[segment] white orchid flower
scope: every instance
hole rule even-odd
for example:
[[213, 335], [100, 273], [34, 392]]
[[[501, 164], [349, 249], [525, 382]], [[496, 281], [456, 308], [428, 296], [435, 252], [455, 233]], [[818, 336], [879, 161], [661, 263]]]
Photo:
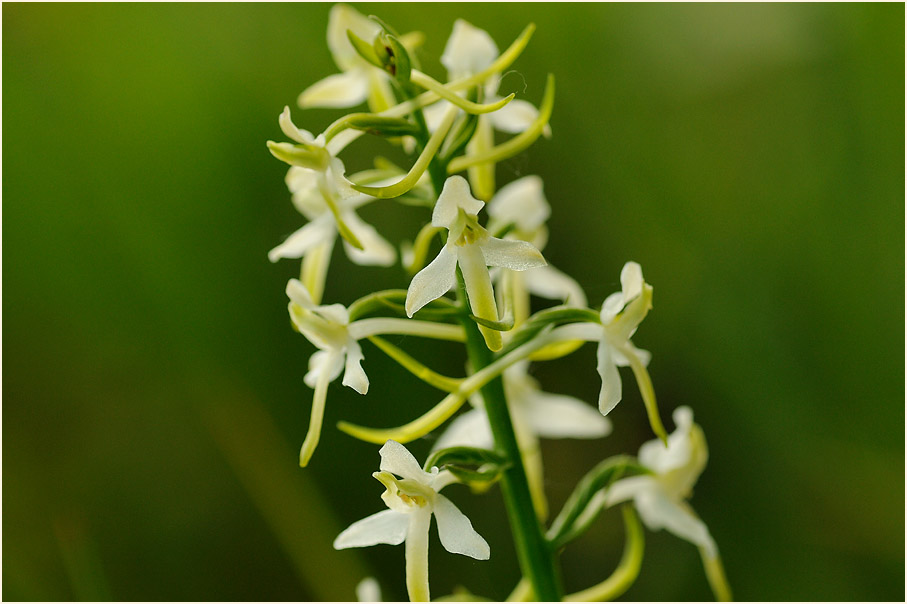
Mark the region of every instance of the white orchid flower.
[[304, 378], [305, 384], [315, 390], [310, 427], [300, 453], [300, 465], [306, 466], [318, 443], [326, 399], [327, 386], [343, 373], [342, 384], [351, 388], [360, 394], [367, 394], [369, 386], [369, 380], [361, 365], [363, 354], [358, 341], [372, 336], [384, 334], [404, 334], [450, 340], [463, 340], [462, 329], [457, 326], [392, 318], [373, 318], [350, 322], [348, 310], [342, 304], [320, 305], [315, 304], [308, 290], [299, 280], [291, 279], [285, 289], [290, 301], [288, 306], [291, 319], [296, 328], [319, 349], [309, 358], [309, 369]]
[[640, 464], [650, 469], [654, 474], [634, 476], [618, 480], [605, 493], [605, 506], [612, 506], [625, 501], [632, 500], [644, 524], [652, 531], [665, 529], [677, 536], [694, 544], [700, 548], [710, 581], [720, 599], [726, 599], [730, 596], [718, 555], [718, 548], [707, 527], [687, 503], [692, 494], [692, 489], [708, 462], [708, 449], [702, 429], [693, 421], [693, 412], [689, 407], [683, 406], [675, 410], [673, 416], [676, 428], [667, 441], [667, 447], [659, 440], [651, 440], [641, 446], [638, 457]]
[[622, 269], [620, 279], [623, 291], [612, 294], [604, 301], [600, 314], [600, 323], [575, 323], [559, 328], [559, 342], [581, 340], [597, 342], [597, 370], [603, 381], [598, 403], [601, 414], [606, 415], [622, 400], [622, 385], [618, 366], [630, 366], [639, 387], [651, 427], [657, 436], [666, 442], [667, 436], [658, 413], [654, 390], [647, 368], [651, 354], [634, 346], [630, 339], [652, 306], [652, 287], [644, 281], [640, 265], [635, 262], [627, 262]]
[[[548, 236], [546, 224], [551, 212], [550, 206], [544, 194], [542, 179], [534, 174], [514, 181], [500, 188], [488, 204], [489, 223], [488, 227], [491, 232], [511, 226], [512, 230], [505, 237], [531, 242], [539, 251], [545, 248]], [[530, 269], [520, 274], [515, 285], [520, 289], [524, 288], [530, 293], [547, 299], [560, 300], [571, 306], [584, 307], [588, 304], [582, 288], [574, 279], [550, 265]], [[524, 315], [518, 323], [526, 319]]]
[[333, 6], [330, 12], [327, 34], [327, 42], [333, 58], [341, 72], [327, 77], [310, 86], [299, 95], [298, 103], [301, 108], [319, 107], [332, 108], [344, 108], [356, 106], [368, 100], [374, 111], [381, 111], [394, 103], [388, 74], [372, 65], [358, 54], [349, 40], [347, 30], [351, 31], [364, 41], [371, 42], [381, 29], [379, 24], [367, 18], [350, 6], [343, 4], [338, 4]]
[[407, 588], [411, 601], [429, 601], [428, 564], [428, 537], [432, 515], [436, 519], [440, 541], [447, 551], [464, 555], [480, 560], [487, 560], [491, 554], [488, 544], [474, 529], [468, 518], [448, 499], [438, 491], [457, 480], [449, 471], [440, 471], [434, 466], [429, 473], [424, 471], [410, 452], [398, 442], [390, 440], [381, 449], [380, 471], [373, 474], [387, 489], [382, 498], [389, 509], [374, 514], [352, 524], [337, 537], [333, 545], [335, 549], [372, 546], [378, 544], [397, 545], [405, 541], [406, 571]]
[[[302, 272], [306, 285], [316, 303], [321, 300], [328, 267], [337, 234], [342, 234], [347, 255], [355, 264], [389, 266], [396, 261], [396, 249], [376, 232], [374, 227], [362, 220], [356, 213], [356, 209], [376, 199], [356, 192], [346, 178], [343, 162], [330, 154], [335, 150], [326, 148], [323, 134], [316, 137], [306, 130], [298, 128], [291, 120], [289, 108], [285, 107], [279, 120], [282, 131], [294, 141], [323, 153], [321, 169], [292, 165], [286, 176], [286, 183], [293, 196], [294, 205], [310, 221], [269, 252], [268, 257], [273, 263], [282, 258], [304, 258]], [[277, 158], [293, 163], [288, 155], [281, 156], [281, 151], [292, 154], [292, 144], [274, 143], [271, 147]]]
[[[294, 166], [288, 171], [286, 179], [287, 185], [293, 196], [294, 205], [310, 222], [291, 235], [281, 244], [269, 252], [269, 258], [273, 263], [282, 258], [300, 258], [319, 245], [333, 245], [338, 233], [337, 223], [318, 186], [318, 176], [314, 171]], [[359, 265], [369, 265], [390, 266], [395, 262], [396, 254], [394, 247], [376, 232], [373, 226], [363, 221], [356, 213], [356, 209], [376, 200], [372, 197], [357, 193], [349, 197], [339, 200], [338, 207], [342, 220], [363, 246], [359, 250], [344, 240], [344, 248], [350, 260]]]
[[[635, 348], [630, 339], [652, 306], [652, 287], [644, 281], [641, 266], [635, 262], [627, 262], [622, 269], [620, 277], [622, 291], [612, 294], [604, 301], [601, 311], [602, 332], [597, 351], [598, 371], [602, 379], [602, 388], [599, 399], [599, 409], [603, 415], [607, 415], [622, 399], [622, 385], [617, 366], [630, 366], [639, 379], [642, 372], [648, 382], [648, 374], [645, 368], [651, 357], [651, 353]], [[640, 386], [644, 397], [647, 389], [641, 382]]]
[[632, 499], [643, 521], [650, 530], [666, 529], [677, 536], [703, 548], [713, 558], [717, 553], [717, 547], [706, 526], [696, 515], [685, 501], [692, 495], [693, 488], [708, 461], [708, 449], [702, 429], [693, 421], [693, 412], [689, 407], [683, 406], [676, 409], [673, 414], [676, 430], [668, 437], [668, 446], [658, 439], [648, 441], [640, 447], [638, 458], [641, 465], [650, 469], [655, 474], [635, 476], [618, 480], [607, 491], [606, 505], [610, 506]]
[[[485, 204], [472, 196], [467, 181], [458, 175], [447, 179], [433, 211], [432, 226], [449, 230], [447, 241], [436, 258], [413, 278], [408, 290], [405, 308], [410, 317], [423, 306], [447, 293], [456, 281], [456, 270], [458, 265], [462, 273], [473, 315], [481, 319], [494, 322], [499, 320], [491, 279], [487, 266], [495, 266], [521, 271], [547, 264], [540, 252], [528, 242], [503, 240], [491, 236], [477, 221], [477, 214]], [[502, 345], [501, 332], [479, 325], [489, 349], [498, 350]]]

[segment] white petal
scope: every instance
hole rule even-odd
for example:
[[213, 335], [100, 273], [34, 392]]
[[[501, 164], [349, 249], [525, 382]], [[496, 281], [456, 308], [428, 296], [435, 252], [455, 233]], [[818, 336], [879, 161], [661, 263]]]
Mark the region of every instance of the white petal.
[[327, 176], [329, 179], [329, 185], [337, 198], [341, 200], [344, 200], [359, 194], [352, 186], [352, 182], [345, 178], [345, 168], [343, 162], [338, 158], [334, 157], [331, 160]]
[[[624, 344], [628, 352], [631, 352], [638, 357], [643, 366], [647, 366], [651, 361], [652, 356], [650, 351], [637, 348], [629, 341]], [[612, 349], [612, 353], [615, 364], [619, 367], [623, 367], [630, 366], [630, 363], [625, 354], [619, 350], [615, 349]]]
[[286, 289], [286, 294], [293, 303], [307, 310], [312, 310], [316, 307], [307, 288], [297, 279], [294, 278], [289, 280]]
[[626, 302], [638, 296], [642, 293], [643, 285], [644, 281], [641, 267], [637, 262], [626, 262], [622, 269], [620, 279], [622, 287], [622, 293]]
[[345, 71], [368, 64], [355, 50], [349, 40], [346, 30], [350, 30], [364, 41], [371, 43], [376, 35], [380, 30], [380, 26], [375, 22], [370, 20], [355, 9], [345, 4], [337, 4], [332, 7], [330, 13], [327, 34], [327, 42], [335, 62], [340, 69]]
[[369, 88], [369, 81], [366, 73], [358, 68], [350, 71], [334, 74], [316, 82], [304, 90], [299, 96], [297, 101], [300, 108], [311, 108], [315, 107], [330, 108], [348, 108], [364, 103], [368, 96]]
[[600, 314], [602, 324], [606, 325], [610, 324], [623, 308], [624, 304], [623, 296], [621, 292], [617, 292], [611, 294], [604, 300]]
[[407, 479], [416, 480], [424, 484], [429, 476], [422, 469], [420, 465], [406, 447], [396, 441], [388, 440], [379, 451], [381, 457], [380, 470], [387, 471]]
[[487, 32], [476, 27], [464, 20], [458, 19], [454, 24], [451, 35], [448, 39], [443, 53], [441, 57], [441, 62], [448, 71], [449, 80], [453, 80], [477, 73], [488, 67], [498, 57], [499, 51], [494, 41]]
[[714, 556], [717, 552], [714, 542], [706, 526], [686, 505], [677, 503], [665, 496], [663, 492], [657, 489], [653, 489], [640, 494], [636, 499], [636, 506], [642, 520], [650, 530], [658, 530], [664, 528], [675, 535], [696, 545], [705, 548], [709, 555]]
[[500, 109], [490, 114], [489, 115], [496, 130], [509, 133], [520, 133], [528, 129], [538, 117], [539, 113], [537, 108], [529, 102], [521, 99], [515, 99]]
[[504, 240], [489, 236], [488, 239], [481, 242], [480, 246], [487, 265], [507, 268], [512, 270], [521, 271], [537, 267], [546, 266], [546, 261], [540, 252], [530, 243], [523, 241]]
[[364, 358], [359, 343], [353, 339], [349, 339], [346, 350], [346, 355], [345, 370], [342, 384], [351, 388], [361, 394], [367, 394], [369, 385], [369, 381], [366, 374], [361, 366], [361, 362]]
[[532, 294], [549, 299], [561, 300], [569, 306], [582, 307], [587, 306], [587, 299], [581, 287], [573, 278], [550, 265], [539, 267], [528, 270], [524, 273], [524, 282], [527, 288]]
[[543, 180], [535, 174], [518, 179], [504, 186], [497, 192], [489, 203], [488, 208], [488, 215], [505, 224], [514, 223], [519, 231], [533, 232], [547, 221], [552, 211], [543, 193]]
[[597, 370], [602, 380], [602, 387], [599, 399], [599, 409], [602, 415], [607, 415], [620, 401], [622, 397], [622, 385], [620, 376], [611, 354], [611, 347], [603, 337], [598, 346], [597, 353]]
[[525, 400], [523, 411], [534, 432], [539, 436], [545, 438], [598, 438], [610, 434], [612, 429], [611, 422], [598, 411], [589, 405], [573, 397], [536, 391], [531, 397]]
[[405, 548], [405, 568], [407, 589], [410, 601], [415, 602], [430, 602], [430, 591], [428, 569], [429, 532], [432, 515], [428, 508], [418, 508], [409, 513], [409, 523]]
[[489, 449], [493, 447], [494, 442], [487, 416], [483, 408], [475, 408], [461, 415], [452, 421], [433, 447], [433, 451], [451, 447], [464, 446]]
[[304, 383], [311, 388], [315, 388], [318, 377], [322, 371], [328, 371], [329, 375], [329, 381], [334, 381], [340, 374], [343, 369], [344, 365], [342, 356], [325, 350], [319, 350], [312, 354], [309, 359], [309, 370], [304, 377]]
[[405, 307], [408, 316], [412, 317], [414, 313], [433, 300], [439, 298], [448, 292], [456, 281], [456, 271], [457, 255], [451, 246], [445, 245], [435, 259], [418, 273], [413, 278], [408, 289]]
[[472, 196], [468, 182], [463, 177], [455, 175], [448, 178], [445, 182], [432, 214], [432, 226], [451, 229], [459, 214], [459, 210], [463, 209], [468, 215], [475, 215], [485, 206], [484, 202], [476, 199]]
[[490, 549], [487, 543], [473, 528], [469, 520], [455, 505], [442, 495], [438, 495], [435, 502], [434, 511], [438, 527], [439, 536], [442, 544], [447, 551], [464, 555], [480, 560], [487, 560], [490, 556]]
[[279, 124], [284, 134], [296, 142], [308, 144], [313, 144], [315, 139], [309, 131], [297, 128], [292, 121], [289, 107], [285, 106], [284, 110], [279, 117]]
[[639, 475], [621, 479], [612, 484], [606, 491], [605, 504], [608, 507], [633, 499], [634, 499], [642, 493], [659, 488], [653, 477], [644, 475]]
[[344, 241], [346, 253], [353, 262], [360, 265], [392, 266], [396, 260], [396, 251], [392, 245], [379, 235], [376, 229], [353, 212], [343, 212], [343, 220], [364, 247], [361, 251]]
[[406, 537], [409, 520], [408, 515], [391, 510], [384, 510], [353, 523], [334, 540], [333, 547], [338, 550], [354, 547], [366, 547], [381, 544], [397, 545], [403, 542]]
[[269, 251], [268, 257], [271, 262], [276, 262], [282, 258], [289, 258], [294, 259], [303, 257], [312, 248], [335, 237], [336, 230], [331, 222], [316, 220], [308, 223], [293, 233], [282, 243]]

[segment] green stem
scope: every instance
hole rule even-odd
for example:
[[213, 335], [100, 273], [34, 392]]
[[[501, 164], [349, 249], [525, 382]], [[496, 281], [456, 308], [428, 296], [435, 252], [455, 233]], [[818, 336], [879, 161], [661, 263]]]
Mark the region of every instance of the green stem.
[[[559, 579], [555, 568], [553, 554], [545, 538], [534, 507], [529, 486], [508, 408], [502, 380], [499, 376], [481, 388], [486, 412], [495, 442], [495, 451], [511, 463], [503, 473], [500, 483], [520, 565], [523, 575], [528, 578], [538, 601], [561, 601], [561, 591]], [[460, 318], [466, 333], [466, 344], [470, 363], [474, 372], [490, 364], [493, 360], [492, 352], [488, 349], [477, 325], [468, 317], [468, 305], [464, 305], [464, 311]], [[465, 292], [461, 276], [458, 270], [459, 292]]]

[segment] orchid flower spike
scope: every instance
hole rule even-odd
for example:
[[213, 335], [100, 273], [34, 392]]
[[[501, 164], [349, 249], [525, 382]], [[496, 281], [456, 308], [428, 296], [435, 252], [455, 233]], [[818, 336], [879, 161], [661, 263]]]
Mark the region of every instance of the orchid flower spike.
[[[492, 322], [499, 320], [491, 279], [487, 266], [497, 266], [519, 271], [546, 265], [541, 253], [528, 242], [503, 240], [493, 237], [478, 223], [477, 214], [485, 204], [472, 196], [467, 181], [458, 175], [447, 179], [433, 211], [432, 226], [448, 229], [448, 240], [436, 258], [413, 278], [408, 290], [405, 308], [410, 317], [422, 307], [447, 293], [456, 281], [456, 270], [458, 265], [462, 273], [473, 316]], [[501, 332], [479, 325], [486, 342], [491, 351], [502, 347]]]
[[684, 405], [673, 412], [675, 431], [669, 436], [667, 448], [659, 439], [648, 441], [639, 448], [639, 463], [652, 471], [652, 475], [639, 475], [618, 480], [606, 491], [605, 506], [612, 506], [625, 501], [632, 500], [644, 524], [652, 531], [664, 529], [700, 548], [710, 582], [720, 600], [730, 599], [730, 592], [722, 570], [717, 546], [707, 527], [685, 500], [691, 497], [694, 486], [708, 462], [708, 449], [703, 431], [693, 420], [693, 411]]
[[381, 111], [395, 103], [387, 73], [375, 67], [358, 54], [349, 39], [347, 31], [350, 31], [364, 41], [371, 42], [382, 28], [378, 23], [367, 18], [350, 6], [337, 3], [330, 11], [327, 35], [327, 43], [340, 73], [329, 76], [311, 85], [299, 95], [298, 103], [301, 108], [319, 107], [332, 108], [344, 108], [356, 106], [368, 100], [372, 111]]
[[293, 324], [318, 350], [309, 358], [309, 370], [303, 381], [315, 391], [309, 430], [300, 453], [300, 466], [306, 466], [319, 441], [328, 385], [343, 373], [342, 384], [351, 388], [360, 394], [367, 394], [370, 382], [360, 363], [364, 359], [359, 340], [380, 334], [402, 334], [450, 340], [463, 340], [463, 335], [461, 327], [451, 325], [389, 318], [373, 318], [350, 322], [348, 309], [340, 304], [316, 305], [306, 287], [299, 280], [291, 279], [288, 283], [286, 292], [290, 300], [288, 307]]
[[337, 537], [333, 545], [335, 549], [372, 546], [378, 544], [397, 545], [405, 541], [406, 581], [411, 601], [429, 601], [428, 564], [429, 531], [432, 515], [436, 520], [441, 543], [447, 551], [468, 556], [478, 560], [487, 560], [491, 554], [488, 544], [474, 529], [468, 518], [448, 499], [438, 491], [457, 480], [448, 470], [440, 471], [436, 466], [426, 473], [410, 452], [398, 442], [389, 439], [380, 450], [380, 471], [372, 475], [387, 488], [382, 498], [389, 509], [374, 514], [352, 524]]

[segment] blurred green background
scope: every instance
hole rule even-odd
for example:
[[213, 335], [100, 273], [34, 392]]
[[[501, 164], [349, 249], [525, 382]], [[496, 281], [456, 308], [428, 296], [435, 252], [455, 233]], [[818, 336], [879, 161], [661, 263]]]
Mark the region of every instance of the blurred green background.
[[[310, 83], [336, 71], [324, 42], [329, 5], [77, 5], [3, 4], [3, 599], [238, 600], [352, 599], [354, 583], [367, 574], [378, 576], [387, 599], [405, 598], [402, 546], [334, 552], [330, 541], [348, 523], [381, 509], [377, 447], [355, 441], [332, 428], [340, 418], [383, 427], [407, 421], [440, 399], [436, 391], [415, 382], [366, 344], [369, 397], [333, 385], [322, 443], [309, 470], [296, 468], [296, 455], [307, 425], [311, 392], [301, 381], [312, 347], [289, 328], [284, 287], [297, 262], [268, 263], [265, 253], [304, 222], [292, 207], [283, 180], [286, 167], [267, 153], [265, 139], [283, 140], [276, 117]], [[593, 306], [617, 288], [622, 263], [636, 259], [655, 288], [655, 306], [634, 341], [655, 354], [650, 367], [666, 422], [675, 406], [691, 404], [710, 441], [711, 459], [691, 501], [718, 541], [736, 597], [747, 600], [902, 600], [904, 584], [904, 263], [904, 5], [866, 4], [727, 5], [373, 4], [359, 6], [406, 31], [425, 31], [424, 68], [443, 78], [438, 57], [457, 16], [490, 31], [502, 49], [532, 20], [539, 31], [502, 86], [538, 104], [547, 71], [558, 77], [553, 137], [499, 166], [499, 182], [541, 173], [553, 211], [547, 259], [582, 282]], [[432, 593], [439, 597], [459, 584], [494, 598], [504, 598], [518, 577], [498, 492], [476, 497], [455, 486], [448, 493], [492, 545], [492, 561], [482, 563], [446, 553], [432, 540]], [[651, 436], [635, 388], [613, 414], [617, 433], [599, 442], [545, 441], [548, 494], [556, 510], [581, 475], [604, 456], [634, 451]], [[624, 600], [711, 598], [694, 547], [663, 532], [649, 534], [642, 574]], [[605, 578], [618, 559], [623, 539], [619, 516], [608, 514], [563, 556], [565, 586], [574, 591]], [[570, 358], [536, 368], [545, 388], [595, 402], [599, 386], [592, 345]], [[374, 288], [406, 286], [403, 270], [358, 268], [336, 252], [326, 299], [348, 303]], [[362, 211], [390, 240], [399, 241], [429, 215], [382, 202]], [[403, 341], [449, 373], [462, 372], [462, 358]], [[338, 113], [296, 110], [296, 123], [318, 132]], [[381, 143], [351, 147], [346, 165], [362, 169]], [[411, 446], [420, 459], [432, 444], [428, 439]]]

